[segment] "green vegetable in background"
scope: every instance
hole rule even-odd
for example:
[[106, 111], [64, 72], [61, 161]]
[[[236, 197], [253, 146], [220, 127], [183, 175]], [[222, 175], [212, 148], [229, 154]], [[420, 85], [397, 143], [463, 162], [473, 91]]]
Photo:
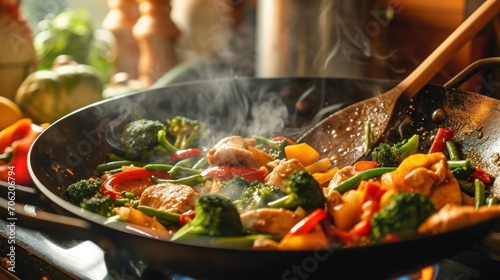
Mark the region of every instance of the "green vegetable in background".
[[60, 56], [54, 61], [55, 67], [50, 70], [39, 70], [29, 75], [20, 86], [15, 97], [15, 101], [19, 106], [25, 115], [37, 123], [51, 123], [71, 112], [82, 107], [101, 100], [102, 98], [103, 82], [99, 77], [95, 68], [88, 65], [80, 64], [74, 62], [67, 56]]
[[111, 34], [104, 30], [95, 30], [90, 20], [89, 12], [85, 9], [79, 9], [77, 10], [68, 10], [61, 13], [50, 19], [46, 19], [40, 22], [37, 27], [38, 31], [34, 39], [34, 44], [39, 62], [38, 69], [50, 69], [55, 58], [61, 55], [69, 55], [73, 57], [75, 61], [81, 64], [91, 65], [96, 68], [101, 79], [107, 83], [112, 69], [112, 62], [114, 54], [114, 39]]

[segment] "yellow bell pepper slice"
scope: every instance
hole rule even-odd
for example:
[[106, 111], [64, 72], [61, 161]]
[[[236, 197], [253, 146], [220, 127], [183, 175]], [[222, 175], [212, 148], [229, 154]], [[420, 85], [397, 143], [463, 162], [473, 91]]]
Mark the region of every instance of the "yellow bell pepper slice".
[[320, 154], [312, 147], [306, 143], [298, 143], [300, 144], [290, 145], [285, 147], [284, 150], [287, 159], [297, 159], [303, 166], [307, 166], [319, 160], [320, 156]]

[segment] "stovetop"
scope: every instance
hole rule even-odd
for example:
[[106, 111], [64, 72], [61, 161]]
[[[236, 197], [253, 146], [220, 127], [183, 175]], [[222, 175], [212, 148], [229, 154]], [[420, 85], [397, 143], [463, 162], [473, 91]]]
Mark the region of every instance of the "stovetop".
[[[9, 225], [8, 221], [0, 220], [0, 226], [1, 230], [0, 239], [1, 262], [0, 279], [86, 279], [125, 280], [140, 279], [144, 280], [155, 279], [184, 280], [196, 280], [189, 277], [173, 274], [168, 269], [151, 267], [144, 263], [136, 262], [121, 263], [118, 267], [111, 268], [107, 266], [106, 253], [92, 241], [77, 241], [69, 239], [55, 238], [40, 232], [17, 226], [13, 229]], [[479, 248], [469, 250], [430, 266], [432, 277], [427, 279], [443, 280], [450, 279], [485, 280], [497, 279], [500, 274], [500, 263], [493, 261]], [[417, 270], [413, 273], [399, 277], [392, 280], [409, 280], [424, 279], [424, 271]], [[13, 257], [15, 263], [10, 272], [6, 261]], [[15, 238], [15, 248], [10, 244]]]

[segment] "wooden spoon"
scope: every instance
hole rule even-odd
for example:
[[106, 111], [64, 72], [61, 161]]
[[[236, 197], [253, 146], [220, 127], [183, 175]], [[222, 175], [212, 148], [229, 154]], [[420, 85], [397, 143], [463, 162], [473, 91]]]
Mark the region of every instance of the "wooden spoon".
[[300, 137], [297, 141], [307, 143], [314, 147], [325, 157], [329, 157], [334, 166], [341, 167], [352, 164], [364, 155], [364, 148], [365, 121], [370, 120], [373, 137], [372, 143], [376, 143], [387, 129], [398, 99], [404, 97], [410, 99], [416, 95], [446, 63], [496, 15], [500, 12], [500, 0], [487, 0], [472, 14], [434, 51], [406, 78], [399, 83], [396, 87], [380, 95], [356, 103], [334, 113], [317, 124]]

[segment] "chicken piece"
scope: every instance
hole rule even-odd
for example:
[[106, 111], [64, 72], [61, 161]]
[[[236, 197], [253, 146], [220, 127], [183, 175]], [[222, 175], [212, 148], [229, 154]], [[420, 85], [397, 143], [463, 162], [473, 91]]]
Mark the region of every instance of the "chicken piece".
[[446, 204], [437, 212], [428, 218], [419, 226], [418, 231], [421, 234], [438, 234], [473, 225], [493, 218], [500, 217], [500, 205], [495, 205], [491, 207], [481, 207], [476, 210], [475, 206], [467, 205], [462, 205]]
[[142, 194], [138, 204], [148, 206], [169, 212], [182, 214], [183, 213], [194, 208], [195, 201], [200, 196], [190, 187], [185, 185], [181, 185], [170, 183], [162, 183], [147, 187]]
[[244, 138], [240, 136], [230, 136], [222, 139], [209, 150], [206, 157], [207, 162], [212, 166], [237, 165], [249, 166], [249, 161], [250, 163], [254, 154], [246, 148], [246, 147], [255, 145], [255, 140], [248, 138]]
[[431, 154], [415, 154], [410, 156], [403, 161], [395, 171], [384, 174], [381, 178], [381, 183], [384, 188], [392, 189], [396, 192], [403, 192], [416, 191], [429, 197], [438, 210], [446, 204], [450, 203], [459, 205], [462, 204], [462, 194], [458, 182], [451, 172], [448, 166], [447, 159], [445, 155], [441, 153], [433, 153]]
[[358, 172], [355, 171], [353, 166], [346, 166], [337, 171], [331, 180], [330, 180], [328, 188], [331, 189], [335, 188], [338, 185], [344, 181], [352, 177], [358, 173]]
[[283, 236], [297, 223], [304, 218], [304, 214], [284, 209], [261, 208], [254, 210], [248, 211], [240, 215], [244, 229], [256, 232], [272, 234]]
[[268, 174], [264, 180], [265, 183], [269, 185], [275, 186], [282, 189], [284, 187], [284, 183], [287, 177], [291, 174], [296, 171], [305, 170], [305, 167], [296, 159], [292, 159], [286, 160], [284, 159], [279, 162], [277, 166], [272, 169], [272, 171]]

